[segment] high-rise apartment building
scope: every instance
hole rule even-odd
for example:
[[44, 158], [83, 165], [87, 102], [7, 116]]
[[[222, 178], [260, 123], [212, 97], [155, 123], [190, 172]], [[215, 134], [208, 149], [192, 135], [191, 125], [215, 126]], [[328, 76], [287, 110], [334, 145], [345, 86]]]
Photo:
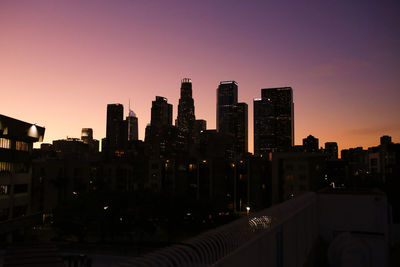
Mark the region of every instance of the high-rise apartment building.
[[222, 133], [229, 134], [233, 136], [235, 135], [235, 107], [238, 102], [238, 86], [237, 82], [233, 81], [222, 81], [217, 89], [217, 131]]
[[289, 150], [294, 144], [294, 114], [293, 93], [291, 87], [282, 87], [280, 88], [273, 88], [261, 89], [261, 99], [254, 99], [254, 153], [260, 155], [267, 153], [265, 152], [284, 151]]
[[192, 132], [194, 124], [195, 118], [194, 101], [192, 97], [192, 81], [188, 78], [184, 78], [181, 82], [180, 97], [178, 107], [178, 112], [177, 121], [176, 125], [178, 129], [184, 133], [189, 134]]

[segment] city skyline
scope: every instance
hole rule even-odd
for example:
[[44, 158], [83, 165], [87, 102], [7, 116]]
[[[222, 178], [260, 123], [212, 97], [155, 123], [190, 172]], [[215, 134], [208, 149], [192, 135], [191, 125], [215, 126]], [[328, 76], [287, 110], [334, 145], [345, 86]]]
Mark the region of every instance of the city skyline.
[[[399, 53], [397, 49], [399, 22], [395, 15], [398, 9], [398, 3], [388, 1], [381, 5], [372, 2], [332, 3], [311, 3], [315, 11], [302, 4], [269, 4], [256, 3], [251, 6], [234, 2], [229, 5], [223, 1], [211, 4], [173, 2], [167, 9], [167, 4], [129, 3], [123, 1], [113, 4], [100, 1], [81, 3], [40, 1], [15, 3], [4, 1], [0, 4], [0, 25], [5, 25], [0, 36], [0, 66], [3, 76], [0, 82], [3, 101], [0, 113], [12, 117], [17, 117], [46, 127], [46, 143], [69, 136], [78, 137], [82, 128], [93, 128], [95, 138], [99, 140], [106, 136], [106, 104], [121, 103], [127, 108], [129, 99], [139, 121], [139, 139], [143, 140], [145, 127], [150, 121], [151, 102], [157, 95], [166, 97], [173, 106], [173, 121], [177, 116], [180, 82], [185, 76], [192, 79], [196, 118], [205, 119], [209, 129], [216, 129], [216, 90], [220, 81], [233, 80], [238, 82], [238, 101], [248, 103], [249, 151], [253, 153], [253, 99], [259, 97], [260, 88], [292, 86], [295, 106], [295, 144], [301, 144], [303, 138], [311, 134], [319, 139], [321, 144], [329, 141], [338, 142], [339, 150], [359, 146], [367, 147], [376, 145], [378, 136], [391, 135], [396, 143], [400, 135], [399, 114]], [[151, 19], [142, 15], [152, 13]]]

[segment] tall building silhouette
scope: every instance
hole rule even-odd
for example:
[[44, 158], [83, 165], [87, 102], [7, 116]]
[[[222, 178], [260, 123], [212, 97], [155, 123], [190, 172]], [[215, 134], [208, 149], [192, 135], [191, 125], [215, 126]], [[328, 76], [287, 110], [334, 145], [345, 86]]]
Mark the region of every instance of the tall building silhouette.
[[217, 89], [217, 131], [222, 133], [229, 134], [235, 137], [235, 107], [238, 102], [238, 86], [237, 82], [233, 81], [222, 81]]
[[194, 124], [195, 118], [194, 101], [192, 97], [192, 81], [188, 78], [184, 78], [181, 82], [180, 97], [178, 107], [178, 112], [177, 121], [176, 125], [178, 129], [184, 133], [188, 134], [192, 132]]
[[207, 123], [205, 120], [201, 120], [201, 119], [199, 120], [195, 120], [193, 128], [193, 130], [192, 134], [194, 143], [198, 145], [199, 143], [200, 145], [200, 139], [201, 133], [207, 129]]
[[137, 140], [138, 140], [138, 119], [135, 113], [131, 110], [129, 110], [129, 114], [126, 118], [128, 131], [128, 141]]
[[294, 112], [293, 93], [291, 87], [283, 87], [279, 88], [273, 88], [261, 89], [261, 99], [254, 99], [254, 153], [259, 155], [267, 152], [282, 151], [289, 150], [294, 144]]
[[314, 137], [315, 136], [310, 135], [306, 137], [308, 138], [304, 138], [303, 141], [303, 148], [305, 152], [318, 152], [319, 150], [319, 139]]
[[98, 152], [99, 150], [99, 141], [94, 139], [93, 138], [93, 129], [91, 128], [82, 128], [81, 135], [81, 140], [86, 144], [89, 146], [91, 152]]
[[244, 154], [248, 152], [248, 105], [245, 103], [238, 103], [235, 107], [235, 142], [236, 152], [239, 153]]
[[123, 120], [123, 104], [107, 104], [107, 116], [106, 133], [106, 137], [103, 143], [103, 150], [106, 149], [112, 150], [116, 149], [120, 149], [124, 147], [126, 143], [128, 130], [127, 129], [127, 122]]
[[329, 155], [330, 159], [338, 159], [338, 146], [336, 142], [326, 142], [325, 145], [325, 153]]
[[156, 96], [156, 100], [152, 101], [151, 116], [151, 126], [153, 127], [160, 128], [164, 126], [171, 126], [172, 124], [172, 104], [167, 103], [168, 99], [160, 96]]
[[10, 243], [15, 238], [24, 238], [24, 229], [29, 229], [33, 227], [37, 221], [36, 216], [32, 210], [32, 201], [34, 193], [36, 193], [32, 178], [32, 163], [33, 143], [43, 141], [45, 128], [0, 114], [0, 233], [4, 241], [6, 237]]

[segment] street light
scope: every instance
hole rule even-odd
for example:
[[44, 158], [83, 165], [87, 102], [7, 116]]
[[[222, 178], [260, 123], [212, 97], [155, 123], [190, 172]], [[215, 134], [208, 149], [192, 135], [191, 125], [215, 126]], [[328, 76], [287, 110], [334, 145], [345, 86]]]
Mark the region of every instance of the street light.
[[247, 214], [248, 216], [250, 212], [250, 206], [246, 206]]

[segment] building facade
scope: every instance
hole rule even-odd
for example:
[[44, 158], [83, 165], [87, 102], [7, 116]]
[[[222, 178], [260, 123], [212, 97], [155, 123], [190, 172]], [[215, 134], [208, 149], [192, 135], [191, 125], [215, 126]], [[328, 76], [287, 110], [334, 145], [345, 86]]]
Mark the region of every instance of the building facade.
[[262, 155], [269, 152], [282, 151], [289, 151], [294, 144], [294, 112], [293, 93], [291, 87], [283, 87], [279, 88], [269, 88], [260, 90], [262, 95], [261, 99], [254, 99], [254, 153], [258, 155]]
[[242, 154], [242, 155], [248, 152], [248, 105], [245, 103], [238, 103], [235, 107], [235, 149], [237, 154]]
[[138, 119], [135, 113], [131, 110], [129, 110], [129, 114], [126, 118], [128, 131], [128, 141], [137, 140], [138, 140]]
[[41, 216], [34, 216], [31, 211], [31, 193], [32, 177], [31, 156], [34, 142], [43, 141], [45, 128], [2, 115], [0, 115], [0, 242], [9, 242], [23, 237], [24, 233], [24, 229], [32, 227], [36, 223], [40, 222]]
[[126, 145], [128, 131], [127, 126], [127, 121], [123, 120], [123, 104], [107, 104], [107, 116], [106, 133], [106, 137], [103, 141], [102, 148], [103, 151], [110, 151], [108, 152], [117, 151], [123, 149]]
[[181, 80], [180, 97], [178, 107], [178, 113], [176, 126], [177, 126], [179, 130], [186, 134], [190, 134], [193, 129], [195, 120], [195, 116], [194, 101], [192, 97], [192, 83], [189, 78], [185, 78]]
[[235, 107], [238, 102], [238, 86], [237, 82], [233, 81], [222, 81], [217, 89], [217, 131], [226, 134], [235, 135]]

